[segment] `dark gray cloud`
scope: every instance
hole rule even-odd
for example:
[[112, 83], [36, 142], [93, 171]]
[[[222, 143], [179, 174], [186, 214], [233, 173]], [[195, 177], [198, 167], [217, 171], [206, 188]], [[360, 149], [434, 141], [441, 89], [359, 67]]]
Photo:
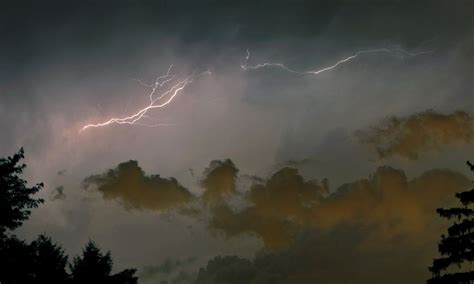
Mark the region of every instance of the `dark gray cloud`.
[[177, 279], [182, 278], [181, 273], [185, 271], [183, 269], [189, 268], [189, 266], [195, 263], [197, 259], [196, 257], [190, 257], [186, 259], [171, 259], [169, 258], [162, 262], [160, 265], [152, 266], [149, 265], [144, 267], [140, 273], [140, 277], [146, 279], [156, 279], [160, 278], [162, 282], [167, 281], [167, 279], [172, 279], [170, 280], [173, 284], [173, 281], [178, 281]]
[[59, 186], [55, 188], [51, 198], [53, 201], [56, 200], [64, 200], [66, 198], [66, 194], [64, 192], [64, 186]]
[[322, 0], [273, 1], [269, 0], [249, 1], [190, 1], [186, 0], [134, 1], [119, 0], [113, 2], [82, 1], [68, 2], [54, 0], [37, 2], [25, 0], [6, 3], [0, 12], [0, 34], [3, 40], [0, 62], [7, 67], [0, 71], [5, 83], [18, 76], [24, 77], [30, 67], [43, 64], [55, 58], [68, 61], [72, 57], [92, 58], [76, 66], [80, 68], [90, 67], [95, 63], [105, 63], [104, 59], [111, 56], [132, 63], [133, 57], [156, 39], [173, 38], [182, 43], [179, 48], [186, 49], [199, 47], [200, 57], [204, 60], [222, 48], [240, 49], [270, 41], [285, 40], [296, 43], [298, 38], [311, 39], [328, 37], [346, 44], [350, 42], [352, 46], [366, 45], [367, 41], [394, 41], [404, 46], [416, 47], [424, 41], [434, 39], [444, 43], [462, 38], [472, 32], [473, 23], [470, 14], [473, 3], [468, 0], [451, 1], [441, 0], [431, 1], [427, 0], [407, 1], [384, 0], [380, 1]]
[[[197, 2], [186, 0], [133, 1], [119, 0], [112, 5], [106, 2], [84, 1], [68, 3], [55, 0], [38, 2], [34, 1], [19, 1], [6, 4], [2, 12], [3, 25], [2, 32], [14, 38], [21, 38], [12, 30], [15, 28], [27, 37], [22, 40], [38, 40], [37, 35], [43, 33], [45, 40], [54, 39], [53, 32], [60, 31], [59, 36], [53, 43], [61, 43], [60, 38], [70, 39], [65, 44], [79, 43], [92, 45], [103, 40], [108, 33], [122, 31], [122, 34], [135, 34], [142, 37], [151, 31], [161, 31], [200, 41], [219, 38], [228, 38], [237, 40], [248, 39], [257, 40], [261, 37], [272, 38], [283, 35], [298, 36], [316, 36], [329, 27], [343, 30], [347, 35], [371, 37], [386, 39], [388, 34], [417, 43], [421, 36], [431, 37], [439, 34], [455, 36], [472, 30], [472, 26], [467, 25], [472, 20], [469, 16], [470, 1], [462, 0], [453, 2], [441, 0], [430, 1], [426, 0], [408, 1], [385, 0], [379, 1], [324, 1], [299, 0], [295, 1], [271, 1], [267, 0], [249, 1], [220, 1], [206, 0]], [[237, 29], [238, 37], [229, 37], [230, 28]], [[378, 26], [372, 26], [375, 21]], [[360, 25], [350, 25], [356, 23]]]
[[302, 235], [286, 249], [276, 252], [261, 252], [254, 258], [250, 260], [234, 256], [219, 256], [209, 261], [207, 265], [200, 270], [195, 283], [200, 284], [231, 284], [236, 283], [262, 284], [319, 283], [323, 284], [332, 283], [387, 283], [391, 284], [402, 283], [414, 284], [424, 282], [429, 276], [425, 263], [429, 263], [433, 255], [427, 255], [421, 252], [428, 250], [435, 250], [435, 246], [427, 245], [416, 246], [410, 245], [404, 245], [402, 250], [397, 246], [389, 245], [382, 249], [369, 251], [358, 248], [359, 241], [364, 238], [364, 233], [351, 226], [341, 226], [332, 232], [322, 232], [315, 230], [308, 231]]

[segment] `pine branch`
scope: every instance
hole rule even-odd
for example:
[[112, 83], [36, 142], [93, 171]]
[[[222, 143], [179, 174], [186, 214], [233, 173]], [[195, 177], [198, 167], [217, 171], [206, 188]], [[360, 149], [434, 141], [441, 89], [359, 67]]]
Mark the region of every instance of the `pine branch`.
[[474, 277], [474, 271], [471, 271], [467, 272], [462, 272], [450, 274], [446, 274], [442, 276], [432, 278], [427, 281], [427, 284], [453, 284], [470, 283]]
[[451, 208], [447, 209], [441, 208], [439, 208], [436, 210], [438, 214], [442, 217], [450, 219], [453, 218], [461, 219], [463, 217], [474, 217], [474, 210], [469, 208]]
[[461, 201], [464, 206], [466, 206], [474, 202], [474, 189], [469, 190], [471, 191], [460, 192], [462, 193], [457, 193], [456, 196]]
[[464, 234], [455, 236], [451, 236], [443, 238], [438, 247], [439, 251], [442, 255], [453, 256], [460, 256], [466, 253], [466, 252], [470, 252], [473, 247], [474, 249], [474, 232], [472, 233]]
[[461, 234], [465, 234], [470, 232], [474, 230], [474, 220], [472, 219], [464, 219], [459, 223], [455, 223], [455, 224], [448, 228], [448, 234], [452, 236], [455, 236]]

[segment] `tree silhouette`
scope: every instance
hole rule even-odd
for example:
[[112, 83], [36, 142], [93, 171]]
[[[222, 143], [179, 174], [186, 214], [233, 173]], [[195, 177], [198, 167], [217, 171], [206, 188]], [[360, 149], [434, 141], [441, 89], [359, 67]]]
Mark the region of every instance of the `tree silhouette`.
[[22, 147], [19, 152], [12, 157], [4, 158], [0, 158], [0, 238], [8, 230], [12, 230], [22, 225], [22, 223], [30, 216], [30, 209], [38, 206], [44, 200], [40, 199], [35, 199], [30, 196], [36, 193], [43, 187], [42, 183], [36, 185], [32, 187], [27, 187], [27, 181], [19, 177], [27, 165], [19, 164], [20, 160], [24, 158], [24, 152]]
[[0, 283], [33, 283], [34, 275], [33, 268], [34, 254], [29, 244], [13, 236], [10, 236], [6, 233], [15, 229], [20, 226], [30, 216], [30, 209], [38, 206], [43, 200], [30, 197], [43, 187], [43, 183], [32, 187], [27, 187], [27, 181], [20, 177], [26, 166], [20, 162], [24, 157], [24, 152], [21, 148], [20, 151], [11, 157], [4, 158], [0, 158]]
[[28, 244], [25, 242], [16, 238], [15, 236], [9, 237], [4, 236], [0, 242], [0, 282], [3, 284], [13, 284], [32, 283], [33, 277], [33, 273], [32, 269], [33, 263], [31, 250]]
[[59, 245], [53, 243], [50, 238], [40, 235], [37, 239], [30, 244], [13, 236], [3, 238], [0, 244], [0, 283], [46, 283], [57, 284], [67, 282], [68, 276], [65, 269], [67, 261], [67, 257], [62, 249]]
[[114, 275], [110, 275], [112, 268], [112, 259], [109, 252], [102, 254], [94, 242], [89, 241], [84, 249], [82, 257], [75, 257], [71, 266], [71, 275], [67, 274], [66, 267], [68, 258], [61, 246], [55, 243], [48, 237], [41, 235], [35, 240], [29, 244], [9, 232], [19, 227], [29, 217], [31, 209], [36, 207], [44, 201], [40, 199], [32, 198], [44, 185], [40, 183], [32, 187], [27, 187], [27, 181], [19, 177], [27, 166], [19, 163], [24, 157], [24, 152], [22, 148], [18, 153], [9, 158], [0, 158], [0, 284], [40, 284], [44, 283], [55, 284], [65, 283], [118, 284], [136, 284], [138, 279], [135, 275], [136, 269], [127, 269]]
[[109, 252], [102, 254], [97, 246], [93, 241], [89, 240], [84, 249], [82, 253], [82, 257], [77, 256], [75, 257], [71, 266], [71, 275], [75, 282], [80, 283], [104, 283], [107, 279], [110, 274], [112, 267], [112, 260]]
[[109, 281], [106, 283], [115, 284], [134, 284], [138, 283], [138, 279], [139, 278], [134, 275], [136, 273], [136, 269], [126, 269], [122, 271], [109, 277]]
[[33, 283], [47, 283], [56, 284], [65, 283], [69, 278], [65, 269], [66, 267], [68, 257], [64, 254], [64, 250], [59, 245], [52, 242], [51, 238], [41, 235], [29, 245], [32, 253], [32, 261]]
[[[474, 259], [474, 211], [473, 207], [474, 199], [474, 188], [469, 191], [461, 192], [456, 194], [456, 198], [462, 203], [462, 207], [457, 207], [446, 209], [440, 208], [436, 211], [441, 217], [449, 219], [455, 219], [454, 224], [448, 228], [448, 235], [441, 235], [441, 241], [437, 247], [442, 257], [433, 260], [433, 264], [429, 269], [434, 276], [426, 282], [429, 284], [442, 284], [446, 283], [453, 284], [470, 284], [474, 283], [474, 271], [464, 271], [467, 269], [462, 265], [470, 264]], [[474, 171], [472, 164], [468, 160], [467, 164]]]
[[136, 269], [127, 269], [115, 275], [110, 275], [113, 263], [110, 252], [103, 254], [93, 241], [89, 240], [84, 249], [81, 257], [77, 256], [74, 259], [70, 267], [71, 269], [71, 276], [73, 280], [73, 283], [85, 283], [100, 284], [104, 283], [115, 284], [136, 284], [138, 278], [134, 276]]

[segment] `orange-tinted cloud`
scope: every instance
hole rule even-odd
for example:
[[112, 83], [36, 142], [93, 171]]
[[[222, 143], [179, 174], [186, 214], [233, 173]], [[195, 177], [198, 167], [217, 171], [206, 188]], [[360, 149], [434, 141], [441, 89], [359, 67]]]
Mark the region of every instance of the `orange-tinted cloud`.
[[[223, 277], [236, 277], [228, 274], [229, 264], [239, 273], [240, 264], [245, 263], [246, 283], [418, 283], [429, 277], [428, 267], [436, 252], [436, 244], [448, 225], [436, 215], [436, 208], [449, 206], [456, 201], [454, 193], [468, 189], [472, 182], [463, 175], [449, 170], [430, 170], [410, 180], [403, 171], [389, 167], [380, 167], [371, 176], [343, 185], [332, 193], [328, 192], [327, 182], [307, 181], [294, 169], [286, 167], [278, 171], [266, 180], [252, 178], [253, 185], [244, 193], [236, 191], [236, 182], [238, 170], [230, 160], [212, 162], [206, 171], [202, 184], [206, 190], [202, 197], [204, 208], [209, 209], [208, 215], [199, 210], [190, 214], [178, 209], [177, 213], [210, 218], [208, 225], [211, 230], [227, 237], [233, 237], [250, 234], [259, 237], [269, 250], [252, 261], [217, 258], [199, 273], [198, 278], [208, 284], [217, 274]], [[156, 210], [181, 207], [193, 199], [192, 195], [172, 178], [164, 179], [157, 176], [146, 176], [134, 160], [122, 164], [101, 175], [92, 176], [85, 180], [86, 185], [94, 184], [106, 199], [118, 199], [128, 207]], [[236, 195], [247, 204], [236, 206], [231, 202]], [[209, 199], [220, 202], [208, 203]]]
[[431, 170], [409, 180], [403, 171], [387, 167], [380, 167], [370, 177], [343, 185], [332, 194], [326, 196], [324, 186], [304, 181], [296, 170], [286, 168], [273, 175], [266, 183], [254, 185], [247, 194], [248, 207], [238, 211], [226, 205], [213, 208], [209, 226], [228, 237], [249, 234], [259, 236], [270, 250], [266, 250], [250, 261], [232, 257], [216, 257], [200, 270], [197, 283], [219, 283], [218, 279], [235, 279], [238, 274], [241, 283], [389, 283], [420, 283], [429, 278], [428, 266], [437, 253], [436, 246], [441, 234], [445, 232], [447, 225], [436, 213], [436, 208], [449, 206], [456, 201], [454, 193], [468, 189], [471, 184], [468, 178], [461, 174], [446, 170]]
[[389, 167], [380, 167], [370, 178], [343, 185], [334, 193], [326, 197], [327, 188], [314, 182], [306, 182], [295, 169], [286, 168], [276, 173], [264, 184], [255, 184], [247, 194], [246, 198], [250, 205], [238, 212], [225, 205], [213, 209], [213, 217], [210, 222], [210, 227], [219, 230], [229, 237], [245, 233], [251, 233], [261, 237], [267, 247], [276, 248], [286, 246], [298, 232], [310, 229], [329, 231], [344, 224], [356, 227], [365, 232], [364, 242], [361, 247], [371, 248], [395, 240], [404, 239], [413, 243], [437, 239], [442, 227], [435, 212], [437, 207], [445, 206], [454, 200], [454, 193], [466, 189], [469, 185], [469, 180], [463, 175], [445, 170], [435, 170], [427, 172], [409, 181], [403, 172]]
[[236, 182], [238, 170], [234, 164], [230, 159], [222, 160], [215, 160], [210, 163], [209, 167], [205, 170], [203, 179], [201, 182], [201, 184], [205, 190], [202, 197], [205, 201], [211, 201], [218, 200], [222, 198], [230, 195], [236, 193]]
[[439, 151], [445, 146], [450, 145], [462, 145], [472, 142], [474, 137], [474, 117], [466, 112], [460, 111], [449, 114], [443, 114], [432, 111], [427, 111], [400, 118], [396, 117], [391, 117], [384, 123], [366, 130], [360, 130], [355, 133], [360, 142], [370, 145], [376, 150], [380, 158], [386, 158], [397, 155], [404, 158], [416, 160], [422, 152]]
[[95, 184], [98, 191], [102, 193], [104, 199], [111, 199], [118, 200], [123, 203], [125, 207], [132, 209], [142, 209], [157, 210], [157, 211], [179, 207], [184, 205], [194, 198], [189, 191], [178, 183], [177, 179], [171, 178], [163, 178], [158, 175], [146, 175], [136, 161], [129, 161], [120, 164], [115, 168], [108, 171], [102, 174], [90, 176], [84, 180], [85, 188]]
[[302, 224], [307, 224], [311, 215], [312, 210], [323, 200], [323, 196], [327, 193], [327, 188], [315, 182], [304, 181], [303, 177], [299, 175], [296, 169], [288, 168], [284, 168], [277, 172], [264, 184], [254, 184], [246, 196], [247, 200], [251, 205], [239, 212], [235, 212], [225, 204], [212, 209], [213, 217], [209, 224], [211, 228], [220, 230], [229, 236], [237, 235], [242, 233], [249, 232], [256, 234], [262, 238], [267, 246], [276, 248], [286, 245]]
[[446, 170], [434, 170], [426, 172], [416, 178], [408, 180], [403, 171], [387, 167], [381, 167], [370, 178], [361, 180], [341, 186], [337, 192], [326, 199], [313, 213], [312, 224], [318, 228], [328, 230], [343, 224], [349, 224], [362, 229], [366, 234], [364, 243], [365, 247], [381, 246], [392, 241], [404, 239], [412, 243], [422, 243], [430, 241], [434, 242], [438, 238], [443, 226], [435, 212], [437, 207], [446, 206], [455, 201], [454, 196], [455, 192], [462, 191], [469, 187], [470, 181], [464, 176], [458, 173]]

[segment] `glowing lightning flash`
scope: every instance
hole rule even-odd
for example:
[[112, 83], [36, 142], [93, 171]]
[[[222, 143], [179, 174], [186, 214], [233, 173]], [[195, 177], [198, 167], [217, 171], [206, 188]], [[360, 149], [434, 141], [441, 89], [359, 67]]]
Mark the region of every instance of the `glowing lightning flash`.
[[415, 56], [428, 53], [432, 53], [434, 51], [425, 51], [416, 53], [412, 53], [399, 48], [395, 49], [382, 48], [378, 49], [365, 50], [359, 51], [352, 55], [338, 61], [333, 65], [316, 70], [302, 71], [297, 71], [292, 69], [281, 63], [263, 63], [255, 65], [247, 65], [250, 58], [250, 52], [247, 48], [247, 53], [244, 64], [241, 64], [241, 69], [245, 71], [250, 70], [255, 70], [267, 67], [278, 67], [283, 69], [289, 72], [301, 75], [310, 74], [317, 75], [326, 71], [332, 70], [340, 65], [348, 62], [356, 58], [360, 55], [366, 53], [385, 53], [404, 54], [408, 56]]
[[[212, 73], [207, 71], [197, 74], [193, 74], [177, 82], [168, 89], [155, 98], [155, 95], [159, 89], [171, 83], [176, 77], [171, 74], [172, 64], [165, 75], [156, 78], [154, 83], [150, 84], [146, 84], [140, 80], [136, 80], [143, 86], [151, 89], [149, 96], [150, 104], [131, 115], [123, 117], [115, 117], [101, 123], [85, 125], [80, 131], [83, 131], [89, 128], [96, 128], [106, 126], [113, 124], [123, 124], [149, 126], [150, 127], [168, 125], [163, 123], [151, 125], [141, 122], [142, 118], [151, 119], [147, 114], [148, 110], [163, 108], [172, 102], [176, 96], [180, 94], [187, 85], [191, 83], [197, 78], [206, 74]], [[412, 53], [398, 48], [393, 49], [383, 48], [378, 49], [364, 50], [359, 51], [352, 55], [338, 61], [333, 65], [316, 70], [302, 71], [297, 71], [292, 69], [281, 63], [264, 63], [256, 65], [249, 65], [250, 56], [250, 52], [247, 48], [247, 53], [244, 64], [241, 64], [241, 69], [245, 71], [251, 70], [255, 70], [268, 67], [276, 67], [281, 68], [288, 72], [303, 75], [309, 74], [316, 75], [334, 69], [340, 65], [351, 61], [363, 54], [370, 53], [386, 53], [398, 55], [413, 56], [434, 52], [432, 51], [425, 51], [416, 53]]]
[[[174, 75], [170, 74], [173, 65], [171, 65], [166, 75], [158, 77], [153, 84], [146, 84], [139, 80], [136, 80], [142, 85], [151, 89], [149, 96], [150, 101], [148, 105], [131, 115], [123, 117], [113, 118], [101, 123], [85, 125], [80, 131], [83, 131], [89, 128], [96, 128], [114, 124], [123, 124], [149, 126], [157, 126], [170, 125], [168, 124], [158, 124], [152, 125], [141, 123], [140, 120], [144, 118], [150, 118], [146, 115], [149, 110], [161, 108], [165, 107], [173, 101], [175, 97], [181, 93], [185, 87], [199, 77], [211, 73], [209, 70], [198, 74], [193, 74], [179, 81], [173, 85], [171, 87], [156, 98], [154, 96], [157, 90], [170, 82], [174, 79]], [[160, 100], [167, 96], [169, 97], [162, 102], [159, 103]]]

